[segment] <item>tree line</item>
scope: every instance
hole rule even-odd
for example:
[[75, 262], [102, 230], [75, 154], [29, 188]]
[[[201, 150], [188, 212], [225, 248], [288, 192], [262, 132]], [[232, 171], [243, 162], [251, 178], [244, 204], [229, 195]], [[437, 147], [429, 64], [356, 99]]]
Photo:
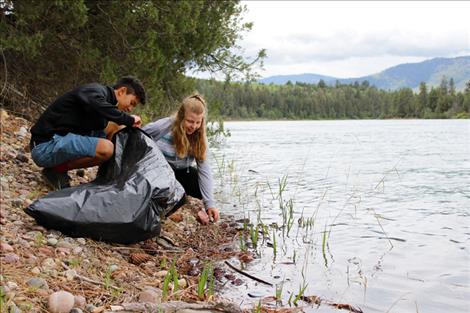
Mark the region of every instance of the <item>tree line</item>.
[[470, 80], [465, 90], [457, 92], [452, 79], [443, 78], [439, 87], [428, 87], [423, 81], [416, 92], [409, 88], [404, 88], [394, 91], [385, 91], [372, 86], [366, 81], [361, 83], [345, 84], [337, 83], [333, 86], [329, 86], [322, 81], [317, 84], [295, 83], [288, 82], [284, 85], [232, 82], [223, 82], [212, 80], [197, 80], [197, 88], [207, 99], [211, 106], [210, 110], [225, 118], [234, 119], [371, 119], [394, 118], [468, 118], [470, 110]]

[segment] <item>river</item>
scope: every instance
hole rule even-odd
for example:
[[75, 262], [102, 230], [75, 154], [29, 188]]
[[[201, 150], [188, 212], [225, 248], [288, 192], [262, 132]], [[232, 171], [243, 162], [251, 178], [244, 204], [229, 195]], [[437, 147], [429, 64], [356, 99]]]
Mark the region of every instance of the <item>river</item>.
[[[346, 303], [360, 308], [365, 312], [470, 312], [470, 120], [344, 120], [338, 121], [264, 121], [226, 122], [225, 126], [232, 134], [219, 147], [213, 148], [213, 169], [216, 180], [216, 195], [223, 213], [249, 218], [254, 228], [260, 230], [256, 250], [250, 237], [239, 244], [257, 251], [255, 260], [247, 264], [243, 270], [276, 285], [284, 306], [294, 305], [295, 296], [303, 290], [303, 296], [319, 296], [324, 302], [318, 307], [298, 300], [296, 305], [305, 306], [305, 312], [340, 312], [326, 303]], [[220, 293], [247, 307], [252, 306], [265, 296], [275, 296], [276, 289], [243, 277], [244, 285], [237, 286], [227, 283]], [[265, 240], [261, 233], [264, 224]]]

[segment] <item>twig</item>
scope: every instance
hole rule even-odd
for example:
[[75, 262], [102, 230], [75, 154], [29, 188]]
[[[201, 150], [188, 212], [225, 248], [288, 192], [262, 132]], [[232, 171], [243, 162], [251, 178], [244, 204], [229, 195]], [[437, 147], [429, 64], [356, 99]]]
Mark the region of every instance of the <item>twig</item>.
[[254, 280], [270, 286], [273, 286], [273, 284], [256, 277], [249, 274], [237, 268], [231, 264], [227, 261], [225, 261], [225, 264], [229, 266], [232, 269], [241, 274]]
[[[98, 285], [111, 287], [112, 288], [116, 290], [122, 290], [122, 288], [112, 285], [106, 284], [102, 282], [96, 281], [87, 277], [77, 274], [75, 277], [79, 278], [81, 280]], [[62, 265], [65, 269], [70, 270], [70, 266], [69, 268], [65, 263], [61, 262]], [[137, 286], [132, 286], [140, 290], [144, 290], [143, 289]]]

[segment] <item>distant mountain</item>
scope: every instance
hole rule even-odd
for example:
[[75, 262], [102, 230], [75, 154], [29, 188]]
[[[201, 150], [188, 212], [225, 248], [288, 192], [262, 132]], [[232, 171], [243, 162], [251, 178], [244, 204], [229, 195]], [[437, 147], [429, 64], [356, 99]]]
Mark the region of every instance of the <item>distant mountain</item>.
[[291, 80], [292, 83], [299, 82], [313, 84], [317, 84], [321, 80], [328, 82], [336, 82], [337, 78], [329, 76], [315, 74], [307, 73], [302, 74], [292, 75], [282, 75], [272, 76], [264, 78], [259, 81], [266, 84], [274, 83], [275, 84], [284, 84]]
[[435, 58], [417, 63], [408, 63], [395, 66], [375, 74], [361, 77], [342, 79], [329, 76], [314, 74], [282, 75], [268, 77], [260, 80], [260, 82], [265, 83], [284, 84], [288, 82], [317, 83], [322, 79], [326, 84], [334, 84], [337, 80], [341, 83], [350, 83], [367, 81], [378, 88], [389, 90], [394, 90], [405, 87], [417, 89], [421, 82], [425, 82], [428, 86], [438, 86], [444, 76], [449, 80], [453, 78], [457, 90], [463, 90], [467, 81], [470, 80], [470, 56], [463, 56], [452, 58]]

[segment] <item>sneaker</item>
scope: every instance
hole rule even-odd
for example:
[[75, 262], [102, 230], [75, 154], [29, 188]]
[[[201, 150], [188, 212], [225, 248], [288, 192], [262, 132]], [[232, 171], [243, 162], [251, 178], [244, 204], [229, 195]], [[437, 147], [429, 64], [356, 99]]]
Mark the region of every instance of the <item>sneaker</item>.
[[70, 187], [70, 185], [71, 177], [65, 172], [58, 172], [51, 168], [45, 168], [42, 170], [42, 174], [48, 184], [52, 187], [57, 190]]

